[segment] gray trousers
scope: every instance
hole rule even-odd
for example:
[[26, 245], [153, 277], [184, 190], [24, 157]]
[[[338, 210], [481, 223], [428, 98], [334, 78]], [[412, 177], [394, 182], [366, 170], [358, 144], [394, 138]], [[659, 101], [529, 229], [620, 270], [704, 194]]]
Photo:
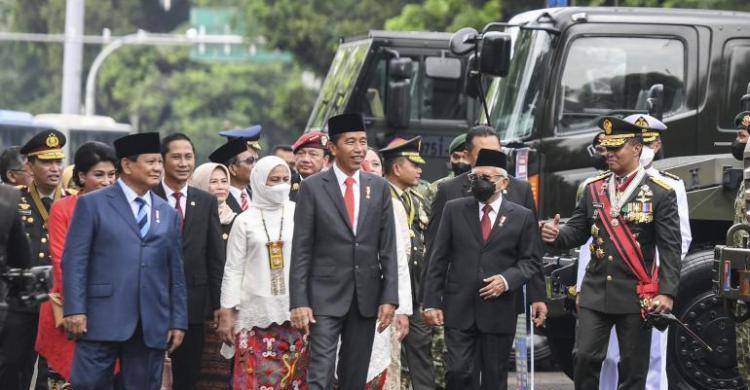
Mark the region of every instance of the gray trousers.
[[350, 308], [346, 316], [340, 317], [317, 315], [313, 312], [316, 322], [310, 326], [310, 358], [307, 376], [308, 390], [333, 390], [333, 375], [336, 364], [336, 351], [340, 337], [341, 343], [339, 351], [337, 372], [338, 384], [337, 388], [342, 390], [355, 389], [363, 389], [366, 382], [376, 323], [376, 317], [366, 318], [360, 314], [356, 297], [354, 297]]
[[403, 347], [406, 353], [407, 364], [413, 390], [433, 390], [435, 387], [435, 377], [431, 354], [432, 336], [433, 331], [431, 327], [424, 323], [420, 315], [416, 314], [410, 317], [409, 332], [403, 343]]

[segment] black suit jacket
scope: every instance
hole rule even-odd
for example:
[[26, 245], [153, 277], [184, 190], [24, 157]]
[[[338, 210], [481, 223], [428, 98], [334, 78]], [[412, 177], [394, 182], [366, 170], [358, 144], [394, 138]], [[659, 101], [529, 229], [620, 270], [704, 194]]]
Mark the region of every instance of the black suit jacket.
[[31, 262], [31, 254], [28, 240], [25, 233], [21, 220], [17, 213], [20, 196], [20, 192], [16, 189], [8, 185], [0, 184], [0, 270], [7, 266], [21, 268], [26, 268], [30, 266]]
[[[486, 243], [481, 236], [479, 202], [469, 197], [450, 201], [446, 204], [433, 249], [432, 258], [426, 275], [424, 308], [444, 309], [445, 327], [467, 330], [474, 325], [483, 333], [513, 333], [516, 327], [517, 297], [523, 284], [541, 271], [541, 261], [535, 242], [539, 239], [536, 219], [533, 212], [503, 198], [494, 226]], [[482, 279], [501, 273], [511, 289], [498, 297], [484, 300], [478, 291], [487, 284]]]
[[311, 307], [314, 314], [341, 317], [348, 313], [352, 300], [356, 298], [361, 315], [365, 317], [376, 317], [379, 304], [398, 304], [396, 246], [394, 218], [391, 197], [387, 182], [382, 178], [360, 171], [360, 200], [356, 236], [351, 229], [340, 188], [333, 169], [306, 178], [298, 193], [294, 219], [294, 235], [290, 274], [290, 308]]
[[[225, 245], [222, 236], [222, 230], [218, 215], [218, 202], [214, 196], [195, 187], [189, 186], [187, 192], [185, 215], [182, 232], [182, 244], [183, 260], [188, 297], [188, 316], [189, 323], [197, 324], [205, 322], [208, 307], [216, 311], [220, 305], [220, 294], [225, 258]], [[154, 193], [166, 199], [163, 184], [154, 188]]]
[[[598, 214], [602, 212], [599, 204], [592, 199], [590, 189], [596, 182], [609, 179], [611, 173], [600, 176], [587, 184], [580, 200], [570, 219], [562, 226], [554, 247], [567, 249], [578, 247], [586, 242], [594, 233], [601, 238], [601, 245], [597, 244], [595, 239], [591, 247], [594, 252], [588, 266], [579, 292], [580, 306], [606, 313], [623, 314], [640, 312], [640, 305], [636, 290], [637, 279], [626, 264], [620, 257]], [[681, 238], [679, 218], [675, 192], [668, 184], [647, 174], [625, 203], [623, 214], [628, 226], [642, 250], [647, 272], [650, 272], [656, 248], [659, 254], [659, 293], [676, 297], [678, 292], [681, 264]], [[638, 220], [638, 214], [630, 214], [625, 211], [629, 209], [642, 210], [642, 193], [650, 191], [651, 220]], [[601, 249], [601, 257], [596, 256], [596, 249]], [[607, 196], [605, 183], [603, 196]]]
[[[468, 177], [468, 173], [464, 173], [440, 184], [431, 207], [431, 217], [426, 231], [427, 253], [431, 254], [432, 248], [446, 203], [451, 200], [469, 196], [472, 196]], [[503, 198], [531, 210], [536, 217], [536, 208], [530, 185], [526, 182], [515, 178], [511, 176], [509, 184], [504, 193]], [[527, 287], [527, 294], [528, 302], [538, 302], [546, 300], [546, 292], [543, 272], [541, 271], [530, 280]], [[537, 240], [536, 245], [537, 254], [541, 259], [544, 249], [541, 240]], [[519, 312], [523, 312], [522, 295], [519, 295], [519, 303], [518, 308]], [[432, 256], [428, 256], [428, 265]]]
[[238, 215], [243, 211], [240, 204], [236, 198], [230, 193], [229, 192], [226, 202], [232, 211]]

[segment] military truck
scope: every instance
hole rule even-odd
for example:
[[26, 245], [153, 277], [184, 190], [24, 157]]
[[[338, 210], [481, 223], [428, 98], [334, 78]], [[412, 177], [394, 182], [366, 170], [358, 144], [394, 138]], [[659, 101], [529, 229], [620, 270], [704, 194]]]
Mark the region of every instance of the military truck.
[[[475, 75], [466, 83], [469, 95], [475, 94], [490, 80], [486, 95], [487, 113], [479, 120], [494, 126], [510, 153], [510, 162], [527, 161], [520, 169], [532, 185], [541, 217], [570, 216], [574, 208], [576, 190], [582, 180], [597, 173], [591, 165], [591, 142], [598, 131], [595, 120], [601, 116], [652, 112], [662, 116], [669, 129], [664, 135], [664, 157], [654, 163], [656, 167], [680, 176], [686, 183], [693, 239], [689, 255], [684, 260], [675, 314], [714, 348], [710, 353], [677, 329], [670, 329], [667, 363], [671, 389], [744, 389], [736, 370], [734, 325], [711, 287], [711, 264], [714, 244], [722, 243], [733, 218], [733, 200], [742, 175], [739, 162], [730, 157], [728, 145], [735, 136], [733, 118], [740, 108], [738, 103], [750, 79], [750, 13], [718, 11], [638, 8], [590, 8], [570, 7], [530, 11], [516, 16], [507, 23], [491, 23], [480, 32], [462, 28], [451, 40], [452, 53], [474, 56], [468, 73]], [[575, 253], [552, 253], [545, 257], [551, 315], [546, 329], [553, 350], [565, 371], [571, 374], [574, 315], [571, 281], [575, 279]]]
[[427, 160], [422, 177], [431, 180], [444, 176], [449, 171], [446, 164], [448, 146], [454, 137], [476, 121], [479, 109], [474, 100], [463, 95], [463, 75], [467, 67], [467, 59], [451, 54], [448, 48], [451, 33], [422, 32], [370, 31], [367, 35], [342, 39], [328, 72], [306, 127], [306, 131], [325, 128], [328, 117], [344, 112], [363, 112], [371, 137], [371, 144], [381, 148], [394, 137], [412, 137], [418, 135], [423, 136], [422, 153]]

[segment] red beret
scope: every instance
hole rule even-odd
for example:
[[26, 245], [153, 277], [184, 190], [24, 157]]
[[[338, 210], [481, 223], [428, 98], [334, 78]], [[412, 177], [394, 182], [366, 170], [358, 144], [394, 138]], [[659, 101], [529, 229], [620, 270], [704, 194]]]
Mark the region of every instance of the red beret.
[[318, 131], [311, 131], [301, 135], [296, 142], [292, 145], [293, 152], [296, 153], [299, 149], [309, 147], [321, 149], [326, 149], [328, 141], [328, 137], [325, 133]]

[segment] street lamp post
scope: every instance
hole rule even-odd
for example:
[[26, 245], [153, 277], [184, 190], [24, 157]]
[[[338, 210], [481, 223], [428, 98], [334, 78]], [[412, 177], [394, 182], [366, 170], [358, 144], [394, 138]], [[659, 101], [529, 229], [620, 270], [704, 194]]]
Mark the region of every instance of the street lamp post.
[[221, 44], [229, 45], [243, 43], [244, 37], [237, 35], [210, 35], [200, 34], [194, 29], [190, 29], [184, 35], [174, 34], [153, 34], [140, 30], [136, 33], [120, 37], [113, 40], [104, 47], [94, 60], [88, 74], [85, 89], [85, 115], [90, 116], [95, 114], [96, 80], [99, 70], [106, 58], [118, 49], [126, 45], [150, 45], [154, 46], [165, 45]]

